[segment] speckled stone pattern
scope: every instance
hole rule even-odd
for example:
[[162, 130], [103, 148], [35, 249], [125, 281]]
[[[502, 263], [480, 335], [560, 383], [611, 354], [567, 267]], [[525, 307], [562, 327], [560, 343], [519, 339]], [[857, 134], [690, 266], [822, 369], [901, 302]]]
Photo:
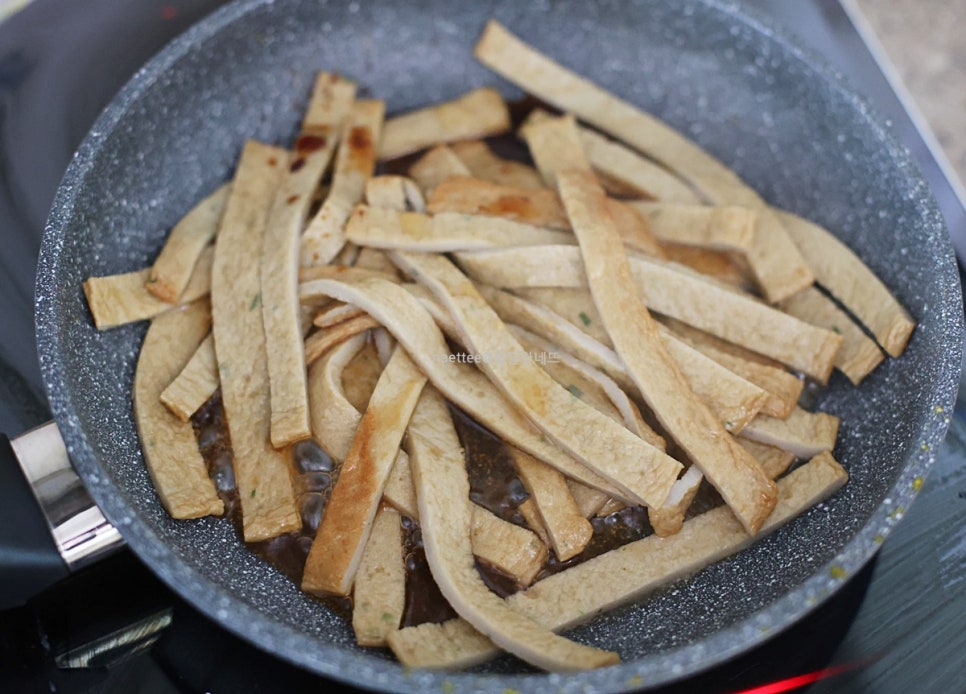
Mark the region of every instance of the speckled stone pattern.
[[[223, 626], [310, 670], [372, 689], [399, 691], [576, 692], [619, 691], [672, 681], [745, 650], [802, 616], [865, 563], [908, 507], [946, 430], [957, 387], [963, 336], [961, 296], [951, 250], [935, 204], [907, 157], [859, 100], [836, 80], [815, 70], [816, 61], [785, 34], [746, 16], [728, 3], [692, 0], [628, 3], [412, 2], [325, 3], [318, 0], [252, 0], [235, 4], [188, 32], [138, 75], [100, 119], [69, 168], [45, 235], [36, 292], [40, 353], [52, 407], [76, 466], [109, 519], [159, 576]], [[561, 61], [668, 121], [737, 169], [765, 198], [824, 224], [857, 250], [921, 322], [905, 355], [882, 366], [857, 390], [836, 375], [821, 405], [844, 419], [837, 454], [852, 476], [845, 490], [751, 549], [653, 595], [644, 604], [617, 611], [573, 632], [575, 639], [620, 651], [622, 666], [566, 676], [535, 673], [508, 656], [467, 673], [406, 672], [385, 653], [355, 648], [350, 627], [245, 550], [228, 524], [219, 520], [171, 521], [151, 488], [138, 445], [129, 393], [144, 324], [98, 333], [93, 328], [80, 287], [86, 276], [138, 269], [151, 261], [168, 229], [198, 198], [229, 177], [245, 137], [287, 145], [294, 134], [315, 70], [326, 68], [359, 80], [362, 94], [386, 98], [390, 113], [451, 97], [478, 85], [495, 84], [510, 98], [520, 93], [474, 62], [470, 51], [485, 21], [492, 16]]]
[[963, 39], [962, 27], [966, 17], [966, 0], [857, 0], [857, 5], [874, 30], [885, 51], [934, 132], [961, 181], [966, 181], [966, 43]]

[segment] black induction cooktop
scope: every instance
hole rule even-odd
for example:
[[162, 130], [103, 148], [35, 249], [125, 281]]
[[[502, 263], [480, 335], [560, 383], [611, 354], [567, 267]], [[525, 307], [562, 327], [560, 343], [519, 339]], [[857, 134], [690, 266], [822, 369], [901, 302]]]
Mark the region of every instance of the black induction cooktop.
[[[32, 332], [34, 272], [43, 227], [55, 190], [73, 152], [105, 104], [129, 77], [170, 39], [220, 5], [225, 0], [86, 0], [36, 0], [0, 25], [0, 324], [0, 432], [12, 437], [49, 419]], [[753, 651], [708, 672], [659, 691], [666, 692], [845, 692], [966, 692], [966, 449], [966, 404], [960, 402], [938, 460], [914, 507], [874, 560], [830, 600], [804, 620]], [[167, 589], [129, 552], [122, 551], [55, 584], [22, 607], [0, 612], [0, 692], [303, 692], [333, 685], [262, 652], [217, 627]], [[917, 159], [942, 208], [961, 263], [966, 256], [966, 216], [960, 187], [936, 152], [933, 142], [871, 51], [861, 18], [847, 0], [748, 0], [747, 5], [778, 20], [826, 56], [873, 103]]]

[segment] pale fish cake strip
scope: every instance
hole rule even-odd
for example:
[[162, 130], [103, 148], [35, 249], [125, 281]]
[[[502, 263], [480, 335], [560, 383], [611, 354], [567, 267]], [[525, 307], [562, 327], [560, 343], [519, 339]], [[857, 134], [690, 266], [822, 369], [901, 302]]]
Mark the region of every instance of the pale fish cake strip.
[[331, 327], [350, 319], [359, 317], [365, 313], [354, 306], [340, 302], [334, 302], [323, 308], [312, 320], [312, 324], [317, 327], [322, 328]]
[[309, 368], [308, 377], [310, 410], [313, 434], [323, 449], [339, 464], [346, 459], [362, 415], [347, 397], [342, 387], [342, 374], [347, 365], [365, 347], [366, 334], [356, 334], [332, 348]]
[[404, 176], [394, 175], [380, 175], [372, 178], [367, 182], [365, 198], [368, 205], [372, 207], [381, 207], [405, 211], [412, 211], [421, 212], [425, 211], [426, 203], [421, 190], [414, 180]]
[[768, 393], [761, 387], [735, 371], [695, 349], [675, 336], [659, 323], [656, 327], [661, 341], [672, 360], [678, 367], [692, 391], [709, 409], [717, 420], [731, 434], [739, 433], [758, 415], [769, 399]]
[[473, 554], [479, 559], [497, 568], [513, 578], [521, 586], [529, 586], [546, 563], [549, 556], [548, 546], [539, 536], [532, 531], [502, 519], [483, 507], [473, 504], [471, 519], [471, 530], [470, 537]]
[[339, 131], [355, 97], [356, 85], [330, 73], [320, 73], [317, 77], [300, 132], [295, 141], [295, 153], [273, 201], [260, 255], [261, 285], [261, 308], [267, 352], [272, 357], [268, 361], [271, 407], [271, 442], [277, 449], [310, 437], [310, 430], [303, 337], [297, 292], [300, 238], [313, 195], [335, 152]]
[[672, 333], [684, 342], [730, 370], [762, 388], [769, 395], [760, 413], [782, 418], [787, 417], [796, 406], [804, 387], [804, 380], [787, 371], [778, 363], [721, 340], [709, 334], [665, 317], [662, 321]]
[[510, 453], [516, 470], [534, 502], [558, 560], [565, 561], [575, 556], [584, 550], [593, 533], [593, 529], [590, 523], [581, 513], [571, 493], [564, 476], [556, 470], [519, 449], [510, 446]]
[[[616, 654], [585, 646], [556, 635], [515, 611], [485, 585], [476, 569], [470, 543], [472, 507], [469, 497], [469, 482], [464, 464], [462, 449], [444, 399], [431, 387], [420, 400], [410, 424], [407, 439], [419, 505], [420, 523], [427, 560], [432, 574], [443, 595], [458, 614], [505, 649], [537, 667], [552, 671], [569, 671], [606, 666], [618, 662]], [[404, 653], [396, 652], [405, 666], [409, 665]], [[389, 644], [395, 651], [393, 639], [390, 633]]]
[[558, 117], [550, 116], [541, 112], [534, 112], [519, 130], [546, 185], [553, 189], [557, 188], [556, 176], [560, 170], [578, 169], [591, 172], [591, 165], [583, 149], [576, 127], [576, 120], [571, 113]]
[[200, 201], [173, 227], [162, 249], [150, 270], [146, 284], [146, 289], [163, 301], [174, 303], [178, 301], [188, 284], [194, 267], [200, 255], [216, 234], [230, 190], [230, 184], [222, 184], [213, 192]]
[[[520, 503], [517, 509], [527, 526], [548, 548], [551, 544], [551, 540], [541, 517], [532, 498], [529, 497]], [[588, 490], [593, 488], [585, 487]], [[610, 498], [605, 496], [604, 498]]]
[[[559, 631], [574, 627], [618, 606], [638, 601], [655, 589], [691, 575], [703, 568], [745, 548], [838, 491], [847, 481], [847, 472], [827, 453], [822, 453], [778, 481], [778, 502], [757, 536], [750, 536], [727, 506], [721, 506], [686, 521], [678, 533], [669, 537], [650, 536], [606, 553], [539, 582], [507, 599], [509, 604], [549, 628]], [[406, 628], [394, 633], [390, 640], [394, 654], [405, 654], [408, 666], [441, 669], [465, 668], [486, 661], [499, 653], [498, 647], [464, 620], [455, 620]]]
[[398, 276], [398, 270], [395, 266], [382, 250], [378, 249], [362, 247], [353, 267], [381, 272], [391, 276]]
[[497, 184], [527, 189], [539, 189], [545, 186], [542, 178], [537, 170], [528, 164], [500, 157], [495, 154], [485, 142], [478, 140], [467, 140], [453, 143], [451, 149], [469, 171], [468, 173], [474, 177]]
[[[319, 279], [348, 279], [352, 280], [364, 278], [378, 278], [391, 281], [398, 282], [398, 275], [387, 271], [369, 268], [351, 266], [329, 265], [302, 268], [299, 272], [299, 280], [300, 284]], [[332, 299], [323, 296], [317, 298], [324, 303], [328, 303]], [[307, 303], [305, 297], [300, 297], [300, 302]]]
[[[672, 535], [680, 531], [687, 511], [699, 489], [704, 476], [699, 467], [692, 464], [675, 483], [666, 501], [661, 507], [653, 508], [648, 508], [648, 519], [654, 530], [655, 534], [662, 537]], [[606, 506], [598, 513], [605, 516], [611, 510]]]
[[404, 516], [418, 522], [418, 508], [415, 495], [415, 490], [412, 480], [411, 468], [407, 453], [401, 448], [389, 476], [383, 494], [385, 501], [391, 505]]
[[379, 326], [379, 323], [367, 315], [363, 314], [339, 323], [322, 329], [314, 333], [307, 338], [304, 345], [305, 359], [306, 364], [310, 366], [320, 357], [327, 352], [334, 346], [353, 336]]
[[832, 451], [835, 446], [840, 420], [834, 415], [823, 412], [809, 412], [797, 406], [787, 418], [781, 419], [760, 414], [740, 434], [743, 438], [777, 447], [792, 453], [801, 458], [813, 456], [824, 451]]
[[664, 346], [657, 326], [639, 297], [626, 254], [621, 246], [618, 234], [605, 210], [606, 195], [592, 174], [579, 170], [569, 170], [557, 173], [560, 193], [578, 239], [592, 296], [616, 350], [653, 414], [715, 487], [751, 534], [756, 532], [772, 509], [777, 495], [774, 485], [765, 475], [759, 463], [738, 446], [731, 444], [730, 435], [695, 394]]
[[510, 116], [508, 108], [499, 92], [489, 87], [482, 87], [466, 93], [455, 99], [388, 118], [378, 148], [379, 159], [393, 159], [437, 144], [498, 134], [510, 129]]
[[471, 172], [448, 145], [437, 145], [429, 150], [409, 168], [408, 174], [422, 190], [424, 198], [428, 200], [437, 186], [451, 176], [469, 176]]
[[628, 204], [644, 216], [652, 234], [662, 241], [742, 253], [749, 251], [754, 241], [758, 214], [754, 209], [732, 205], [715, 206], [674, 204], [662, 202], [636, 201]]
[[[604, 189], [616, 188], [624, 197], [644, 197], [670, 202], [679, 202], [687, 204], [701, 204], [701, 198], [691, 187], [665, 168], [623, 145], [591, 129], [578, 125], [577, 129], [584, 156], [600, 179]], [[529, 113], [526, 124], [538, 123], [554, 117], [549, 112], [538, 108]], [[578, 144], [571, 139], [569, 147]]]
[[[113, 275], [88, 278], [82, 285], [96, 329], [103, 330], [128, 323], [152, 318], [176, 306], [159, 298], [146, 289], [151, 269], [145, 268], [140, 270]], [[212, 263], [215, 250], [209, 246], [203, 250], [193, 268], [190, 281], [179, 299], [182, 303], [190, 303], [208, 294], [210, 289]]]
[[668, 170], [625, 146], [585, 127], [578, 127], [581, 142], [593, 169], [603, 178], [616, 181], [638, 194], [660, 201], [688, 204], [701, 204], [700, 196], [688, 185]]
[[389, 344], [384, 352], [377, 345], [374, 336], [382, 328], [376, 328], [368, 334], [367, 342], [364, 348], [350, 360], [341, 373], [341, 386], [346, 398], [356, 410], [362, 413], [366, 410], [381, 374], [392, 355], [395, 348], [395, 343]]
[[817, 282], [851, 311], [872, 333], [890, 356], [896, 357], [901, 355], [915, 327], [915, 321], [884, 284], [852, 250], [824, 228], [792, 213], [775, 210], [815, 273]]
[[786, 299], [780, 303], [782, 310], [806, 322], [834, 332], [842, 336], [842, 346], [836, 355], [834, 365], [856, 386], [883, 361], [885, 356], [877, 344], [831, 299], [815, 287], [810, 287]]
[[591, 487], [577, 483], [572, 480], [568, 480], [568, 485], [582, 515], [589, 518], [597, 514], [611, 498], [604, 493]]
[[147, 468], [156, 490], [167, 512], [174, 518], [195, 518], [207, 515], [222, 515], [224, 506], [208, 473], [191, 424], [179, 419], [164, 407], [159, 398], [160, 392], [183, 367], [209, 329], [211, 320], [209, 307], [206, 301], [200, 301], [158, 316], [152, 321], [141, 347], [134, 380], [134, 412]]
[[345, 240], [342, 248], [330, 262], [331, 265], [338, 266], [353, 266], [355, 263], [361, 250], [359, 246]]
[[391, 507], [384, 505], [378, 509], [358, 570], [353, 591], [352, 625], [358, 645], [369, 647], [382, 647], [386, 645], [386, 636], [399, 628], [405, 607], [405, 587], [406, 573], [403, 554], [403, 541], [400, 514]]
[[738, 442], [761, 463], [763, 468], [771, 479], [777, 479], [789, 469], [796, 459], [795, 454], [779, 448], [747, 439], [741, 438]]
[[211, 285], [213, 332], [225, 413], [234, 456], [234, 467], [242, 513], [243, 534], [246, 541], [259, 541], [298, 529], [300, 522], [291, 481], [291, 462], [285, 453], [274, 448], [270, 440], [271, 411], [264, 329], [260, 309], [262, 292], [258, 265], [250, 261], [260, 253], [270, 206], [290, 158], [288, 151], [248, 140], [242, 152], [217, 238]]
[[182, 370], [165, 388], [160, 395], [160, 399], [165, 406], [178, 417], [186, 422], [208, 401], [218, 388], [219, 380], [213, 337], [210, 333], [201, 343]]
[[345, 237], [358, 245], [384, 249], [396, 249], [426, 252], [447, 252], [455, 250], [472, 250], [493, 247], [574, 243], [571, 233], [547, 229], [518, 221], [483, 215], [467, 215], [454, 212], [442, 212], [430, 215], [360, 205], [353, 212], [345, 228]]

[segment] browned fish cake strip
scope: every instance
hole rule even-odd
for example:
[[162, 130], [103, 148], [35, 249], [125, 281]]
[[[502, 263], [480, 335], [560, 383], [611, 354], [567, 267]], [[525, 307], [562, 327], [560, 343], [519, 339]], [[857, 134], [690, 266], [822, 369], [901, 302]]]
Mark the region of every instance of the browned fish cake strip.
[[316, 215], [310, 220], [301, 237], [300, 262], [302, 266], [324, 265], [335, 259], [346, 244], [342, 228], [356, 204], [362, 201], [368, 180], [373, 176], [376, 164], [376, 148], [382, 129], [385, 106], [384, 102], [377, 100], [356, 100], [344, 120], [328, 195]]
[[301, 586], [304, 591], [319, 595], [348, 595], [350, 591], [385, 486], [409, 420], [426, 380], [401, 347], [397, 347], [381, 375], [354, 437], [306, 560]]

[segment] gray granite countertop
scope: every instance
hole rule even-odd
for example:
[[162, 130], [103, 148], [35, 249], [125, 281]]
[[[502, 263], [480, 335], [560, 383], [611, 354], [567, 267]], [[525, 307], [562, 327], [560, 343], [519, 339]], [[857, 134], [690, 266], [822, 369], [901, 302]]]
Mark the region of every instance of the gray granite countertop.
[[962, 28], [966, 15], [966, 0], [855, 0], [903, 82], [934, 133], [961, 180], [966, 181], [966, 42], [963, 38]]

